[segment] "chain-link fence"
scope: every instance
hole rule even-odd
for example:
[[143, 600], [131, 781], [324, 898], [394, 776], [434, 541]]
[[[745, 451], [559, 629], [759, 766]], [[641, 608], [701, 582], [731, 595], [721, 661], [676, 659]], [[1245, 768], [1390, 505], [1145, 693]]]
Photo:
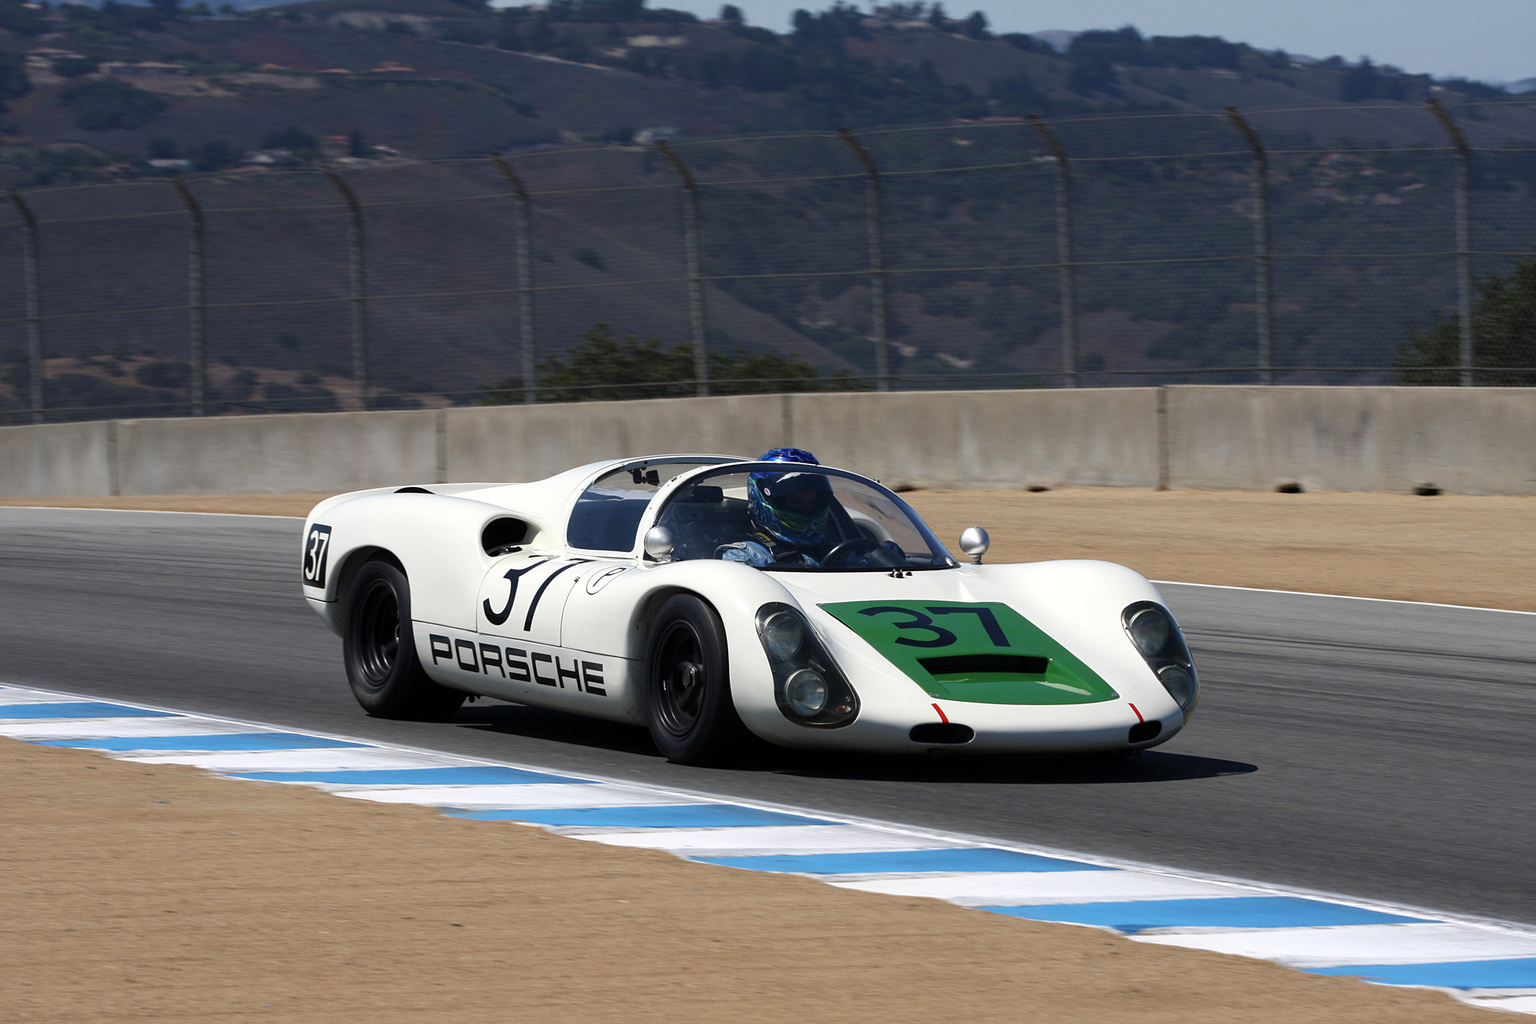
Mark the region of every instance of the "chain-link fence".
[[[921, 128], [549, 148], [475, 160], [380, 160], [11, 192], [0, 218], [0, 419], [12, 422], [152, 415], [436, 406], [490, 400], [538, 400], [540, 378], [594, 333], [690, 347], [692, 374], [667, 393], [731, 393], [744, 383], [712, 373], [707, 353], [781, 353], [816, 367], [823, 386], [909, 389], [1080, 386], [1189, 382], [1536, 384], [1531, 347], [1478, 318], [1480, 283], [1509, 270], [1536, 245], [1536, 104], [1500, 101], [1427, 109], [1394, 104], [1235, 112], [1160, 112], [1045, 120], [1002, 118]], [[629, 397], [657, 392], [615, 378], [575, 388], [594, 397]]]

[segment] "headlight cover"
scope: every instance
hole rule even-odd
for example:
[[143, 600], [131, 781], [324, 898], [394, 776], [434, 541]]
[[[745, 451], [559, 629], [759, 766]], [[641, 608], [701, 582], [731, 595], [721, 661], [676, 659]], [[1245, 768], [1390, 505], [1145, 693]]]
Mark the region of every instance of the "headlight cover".
[[1154, 602], [1143, 601], [1131, 604], [1122, 611], [1122, 624], [1130, 640], [1162, 684], [1186, 715], [1193, 711], [1199, 697], [1198, 680], [1187, 645], [1180, 629], [1169, 612]]
[[834, 728], [850, 724], [857, 717], [859, 706], [857, 695], [820, 643], [800, 612], [785, 603], [769, 603], [758, 610], [756, 628], [773, 672], [775, 701], [784, 716], [799, 725], [815, 728]]

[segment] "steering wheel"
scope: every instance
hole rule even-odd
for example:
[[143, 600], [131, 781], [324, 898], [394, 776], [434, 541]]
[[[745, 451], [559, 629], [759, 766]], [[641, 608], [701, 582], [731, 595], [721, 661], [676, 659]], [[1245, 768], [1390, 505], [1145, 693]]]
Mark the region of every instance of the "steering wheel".
[[845, 540], [833, 546], [819, 561], [825, 566], [833, 564], [840, 555], [848, 551], [859, 553], [871, 552], [882, 546], [881, 542], [873, 538], [862, 536]]

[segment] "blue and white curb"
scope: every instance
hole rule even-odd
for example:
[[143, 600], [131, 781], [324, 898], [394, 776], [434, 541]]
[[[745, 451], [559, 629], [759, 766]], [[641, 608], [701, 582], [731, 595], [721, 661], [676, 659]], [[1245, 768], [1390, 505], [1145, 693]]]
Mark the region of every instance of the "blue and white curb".
[[0, 735], [42, 745], [84, 748], [134, 762], [191, 765], [231, 778], [313, 786], [346, 798], [432, 806], [454, 817], [535, 825], [564, 836], [618, 846], [665, 850], [695, 862], [808, 876], [842, 888], [940, 899], [1017, 918], [1101, 927], [1136, 941], [1262, 958], [1315, 974], [1357, 976], [1381, 984], [1441, 989], [1472, 1005], [1536, 1014], [1536, 929], [1186, 873], [1094, 857], [823, 815], [810, 811], [731, 802], [685, 792], [268, 726], [0, 684]]

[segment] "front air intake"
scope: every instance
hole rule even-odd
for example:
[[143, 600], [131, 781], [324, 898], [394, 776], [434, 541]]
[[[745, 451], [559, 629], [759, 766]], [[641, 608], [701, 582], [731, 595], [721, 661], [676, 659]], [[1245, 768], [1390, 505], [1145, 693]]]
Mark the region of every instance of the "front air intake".
[[925, 723], [913, 727], [909, 735], [913, 742], [926, 745], [945, 744], [961, 744], [969, 742], [974, 738], [974, 730], [970, 727], [955, 723]]
[[920, 658], [919, 662], [925, 670], [934, 676], [957, 675], [963, 676], [981, 673], [1003, 673], [1025, 677], [1044, 676], [1048, 669], [1049, 661], [1046, 657], [990, 654], [971, 654]]
[[1150, 720], [1141, 722], [1130, 728], [1128, 738], [1129, 742], [1135, 744], [1149, 741], [1154, 739], [1161, 733], [1161, 722], [1157, 720]]

